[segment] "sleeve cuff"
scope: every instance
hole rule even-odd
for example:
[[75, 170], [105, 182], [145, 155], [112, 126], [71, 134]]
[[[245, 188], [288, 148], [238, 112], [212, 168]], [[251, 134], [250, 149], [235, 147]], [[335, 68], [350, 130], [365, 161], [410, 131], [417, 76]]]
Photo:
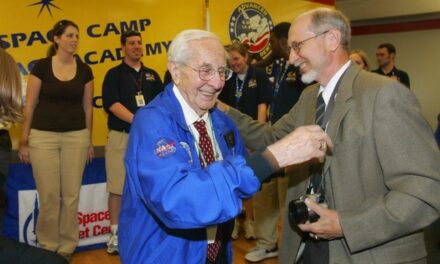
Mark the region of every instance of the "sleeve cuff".
[[261, 183], [267, 180], [269, 176], [280, 169], [277, 162], [273, 156], [270, 151], [265, 148], [260, 150], [256, 151], [251, 155], [246, 158], [246, 162], [249, 167], [254, 171], [254, 173]]

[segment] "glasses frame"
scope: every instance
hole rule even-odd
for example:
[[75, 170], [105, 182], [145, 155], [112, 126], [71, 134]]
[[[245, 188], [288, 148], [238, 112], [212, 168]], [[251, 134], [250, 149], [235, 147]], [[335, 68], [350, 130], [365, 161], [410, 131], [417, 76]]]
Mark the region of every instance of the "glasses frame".
[[[185, 63], [180, 62], [179, 64], [186, 66], [194, 71], [198, 72], [199, 78], [204, 81], [209, 81], [213, 79], [216, 71], [219, 74], [219, 78], [223, 81], [227, 81], [228, 80], [232, 77], [233, 73], [233, 72], [230, 68], [226, 67], [220, 67], [216, 70], [215, 69], [211, 67], [210, 73], [210, 77], [208, 78], [206, 78], [202, 77], [202, 73], [203, 69], [201, 68], [198, 69], [191, 66]], [[224, 72], [224, 78], [222, 78], [222, 73], [219, 71], [223, 70]], [[206, 66], [209, 67], [211, 66]]]
[[297, 42], [292, 42], [290, 48], [292, 50], [296, 52], [294, 53], [299, 53], [304, 44], [308, 41], [316, 38], [320, 36], [324, 35], [330, 31], [331, 30], [327, 30], [323, 32], [322, 32], [304, 40]]

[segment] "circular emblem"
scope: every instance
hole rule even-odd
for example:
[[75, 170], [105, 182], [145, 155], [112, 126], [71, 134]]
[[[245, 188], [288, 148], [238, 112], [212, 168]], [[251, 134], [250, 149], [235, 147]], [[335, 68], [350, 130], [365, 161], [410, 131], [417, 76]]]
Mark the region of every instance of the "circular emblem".
[[264, 7], [256, 3], [251, 2], [247, 2], [239, 5], [232, 13], [229, 23], [229, 33], [232, 42], [238, 41], [248, 46], [249, 53], [253, 54], [257, 54], [262, 58], [263, 58], [270, 53], [270, 48], [269, 44], [270, 32], [273, 27], [273, 23], [271, 17]]

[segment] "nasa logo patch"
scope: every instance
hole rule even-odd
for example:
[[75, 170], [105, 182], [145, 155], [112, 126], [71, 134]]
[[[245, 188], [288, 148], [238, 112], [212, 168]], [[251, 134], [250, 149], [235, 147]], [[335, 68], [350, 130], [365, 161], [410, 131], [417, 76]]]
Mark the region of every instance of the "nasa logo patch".
[[271, 51], [269, 43], [270, 33], [273, 27], [273, 22], [271, 16], [264, 7], [256, 3], [251, 2], [247, 2], [239, 5], [233, 12], [230, 18], [229, 25], [229, 31], [231, 42], [238, 41], [249, 47], [248, 50], [250, 54], [257, 54], [262, 58], [266, 57]]
[[155, 155], [161, 158], [169, 157], [169, 156], [173, 155], [176, 151], [176, 143], [174, 140], [163, 138], [161, 138], [156, 142], [155, 147]]

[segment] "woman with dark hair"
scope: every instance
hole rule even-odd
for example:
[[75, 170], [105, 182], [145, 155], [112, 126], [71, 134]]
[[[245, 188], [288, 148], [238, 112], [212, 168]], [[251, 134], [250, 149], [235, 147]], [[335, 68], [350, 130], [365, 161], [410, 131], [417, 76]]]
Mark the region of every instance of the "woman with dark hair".
[[68, 259], [74, 251], [79, 240], [77, 215], [79, 196], [83, 172], [86, 162], [92, 160], [94, 154], [91, 136], [92, 124], [93, 75], [90, 67], [84, 63], [76, 59], [75, 54], [78, 45], [79, 31], [76, 24], [68, 20], [62, 20], [56, 23], [52, 31], [53, 51], [48, 53], [49, 57], [39, 60], [33, 68], [28, 80], [25, 111], [19, 151], [19, 156], [22, 162], [32, 164], [32, 169], [40, 201], [40, 206], [36, 229], [37, 239], [40, 247], [56, 252]]

